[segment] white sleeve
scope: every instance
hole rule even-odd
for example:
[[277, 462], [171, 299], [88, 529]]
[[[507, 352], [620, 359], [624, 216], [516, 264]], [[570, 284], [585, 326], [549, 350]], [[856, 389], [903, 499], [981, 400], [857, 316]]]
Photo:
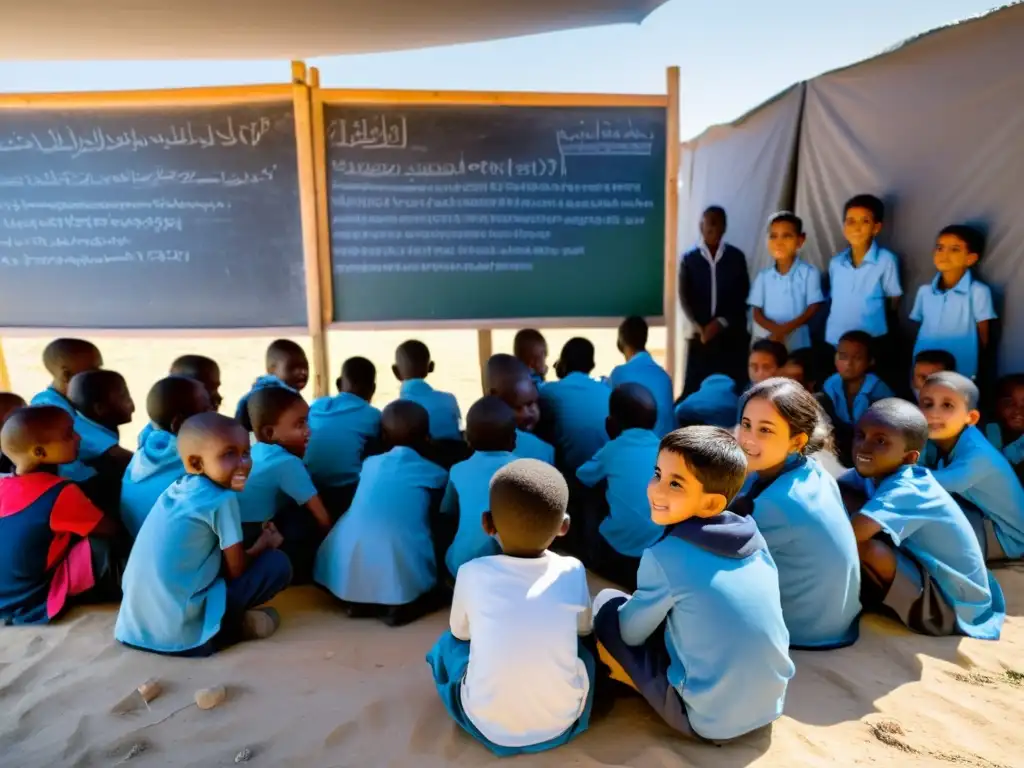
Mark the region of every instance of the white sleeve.
[[586, 571], [581, 565], [580, 572], [580, 578], [582, 593], [582, 603], [584, 608], [578, 615], [578, 633], [580, 636], [589, 635], [593, 629], [593, 619], [592, 602], [586, 575]]
[[[472, 588], [467, 578], [460, 579], [457, 575], [454, 591], [450, 616], [450, 628], [452, 633], [458, 640], [470, 641], [470, 626], [466, 603], [466, 590]], [[464, 566], [459, 571], [466, 570]]]

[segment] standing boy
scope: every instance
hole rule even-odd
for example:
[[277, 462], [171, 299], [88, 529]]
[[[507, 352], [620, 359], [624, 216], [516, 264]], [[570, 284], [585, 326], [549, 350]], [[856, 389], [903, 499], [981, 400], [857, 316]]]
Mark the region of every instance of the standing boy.
[[679, 272], [679, 296], [684, 313], [694, 326], [694, 335], [689, 341], [684, 396], [696, 391], [707, 376], [717, 373], [726, 374], [735, 381], [744, 381], [749, 337], [747, 330], [747, 297], [751, 289], [745, 255], [738, 249], [723, 242], [727, 221], [725, 210], [717, 205], [705, 210], [700, 224], [701, 240], [697, 247], [683, 255]]

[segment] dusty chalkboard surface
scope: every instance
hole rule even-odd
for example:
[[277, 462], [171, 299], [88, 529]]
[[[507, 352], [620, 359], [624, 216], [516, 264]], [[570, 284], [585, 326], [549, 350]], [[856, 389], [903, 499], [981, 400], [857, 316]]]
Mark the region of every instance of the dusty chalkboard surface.
[[0, 327], [131, 328], [224, 328], [302, 326], [307, 323], [293, 106], [290, 102], [245, 105], [8, 110], [0, 111]]
[[664, 259], [665, 109], [642, 107], [538, 107], [326, 105], [325, 122], [335, 321], [492, 319], [532, 317], [613, 317], [662, 314]]

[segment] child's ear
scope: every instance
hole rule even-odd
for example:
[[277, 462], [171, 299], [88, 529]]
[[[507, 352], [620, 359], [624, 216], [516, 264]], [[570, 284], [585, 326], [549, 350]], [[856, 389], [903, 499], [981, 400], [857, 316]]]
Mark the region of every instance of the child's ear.
[[792, 437], [790, 441], [790, 453], [802, 453], [809, 441], [809, 436], [805, 434], [801, 433]]
[[563, 537], [567, 535], [570, 529], [571, 525], [571, 519], [569, 515], [565, 514], [561, 525], [559, 531], [556, 535], [558, 537]]
[[374, 382], [368, 389], [368, 393], [367, 402], [370, 402], [373, 398], [375, 394], [376, 390], [376, 385]]
[[918, 464], [920, 458], [921, 452], [916, 450], [912, 451], [908, 451], [904, 456], [903, 463], [905, 465], [914, 465]]
[[979, 255], [975, 253], [969, 253], [967, 256], [965, 261], [968, 268], [973, 267], [977, 263], [979, 259]]
[[400, 374], [399, 369], [397, 365], [392, 365], [391, 368], [393, 374], [398, 381], [402, 381], [402, 378]]
[[262, 426], [257, 435], [261, 442], [272, 443], [275, 435], [273, 426]]
[[435, 369], [435, 365], [433, 361], [431, 361], [428, 365], [427, 369], [428, 373], [433, 373]]
[[876, 236], [880, 233], [883, 227], [883, 222], [876, 222], [873, 227], [873, 235]]
[[44, 446], [40, 445], [35, 445], [32, 450], [32, 454], [35, 458], [40, 459], [45, 459], [46, 455], [46, 450]]
[[202, 458], [197, 455], [189, 455], [184, 463], [187, 469], [194, 474], [202, 474], [204, 467]]
[[711, 493], [705, 493], [702, 498], [699, 516], [703, 518], [715, 517], [723, 512], [728, 504], [726, 498], [723, 494]]
[[797, 236], [797, 245], [799, 249], [803, 247], [806, 241], [806, 234], [801, 234]]
[[63, 365], [60, 370], [60, 379], [64, 385], [69, 384], [71, 378], [73, 378], [73, 374], [69, 368]]
[[617, 422], [612, 416], [607, 416], [605, 422], [605, 429], [609, 439], [613, 440], [617, 438], [620, 433]]
[[980, 411], [975, 409], [968, 412], [968, 418], [967, 423], [971, 426], [975, 426], [979, 423], [981, 416]]
[[343, 390], [343, 389], [342, 385], [343, 381], [342, 377], [338, 377], [335, 382], [336, 389], [340, 394]]
[[488, 536], [495, 536], [497, 532], [493, 522], [491, 511], [485, 511], [482, 515], [481, 521], [483, 529]]
[[173, 435], [177, 435], [184, 420], [181, 416], [175, 416], [171, 421], [169, 425], [170, 429], [170, 433]]

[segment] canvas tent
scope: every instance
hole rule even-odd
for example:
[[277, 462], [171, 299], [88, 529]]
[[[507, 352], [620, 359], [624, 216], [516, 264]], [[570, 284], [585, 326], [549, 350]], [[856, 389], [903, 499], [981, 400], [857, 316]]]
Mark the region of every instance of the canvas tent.
[[638, 23], [666, 0], [418, 0], [289, 0], [254, 0], [243, 4], [230, 0], [49, 0], [43, 2], [1, 1], [0, 59], [18, 60], [77, 59], [209, 59], [296, 58], [400, 50], [478, 41], [614, 23]]
[[[1024, 291], [1024, 221], [1019, 212], [1024, 209], [1024, 4], [1013, 4], [981, 17], [929, 32], [873, 59], [821, 76], [774, 99], [730, 126], [714, 128], [682, 147], [680, 247], [693, 242], [701, 209], [716, 202], [730, 210], [729, 240], [749, 253], [751, 272], [767, 265], [762, 229], [771, 211], [792, 206], [804, 219], [808, 234], [804, 257], [821, 268], [842, 245], [841, 216], [843, 202], [855, 193], [870, 192], [885, 199], [888, 209], [883, 241], [901, 257], [904, 298], [901, 316], [908, 316], [916, 291], [933, 277], [932, 248], [937, 230], [949, 223], [974, 223], [987, 233], [987, 249], [976, 271], [994, 290], [1003, 331], [998, 361], [1003, 372], [1024, 370]], [[792, 145], [779, 139], [795, 119], [799, 126], [799, 138]]]

